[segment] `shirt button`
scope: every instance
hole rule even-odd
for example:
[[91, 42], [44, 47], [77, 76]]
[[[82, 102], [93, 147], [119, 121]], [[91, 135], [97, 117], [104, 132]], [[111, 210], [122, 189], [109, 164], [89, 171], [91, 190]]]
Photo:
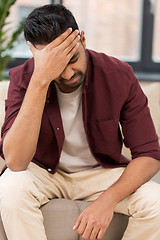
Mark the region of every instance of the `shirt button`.
[[53, 170], [49, 168], [48, 167], [48, 171], [51, 172]]
[[61, 129], [57, 128], [58, 131]]

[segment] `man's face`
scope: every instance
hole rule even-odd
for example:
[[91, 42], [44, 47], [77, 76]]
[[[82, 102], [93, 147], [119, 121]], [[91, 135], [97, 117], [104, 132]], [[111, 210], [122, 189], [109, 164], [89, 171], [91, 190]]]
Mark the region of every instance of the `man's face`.
[[[82, 32], [81, 35], [81, 39], [80, 43], [76, 52], [70, 60], [66, 67], [58, 78], [53, 80], [57, 85], [60, 90], [65, 93], [67, 93], [75, 91], [83, 82], [86, 74], [87, 68], [87, 58], [85, 48], [85, 43], [84, 32]], [[41, 49], [46, 46], [40, 45], [36, 45], [37, 50], [38, 49]]]
[[86, 52], [84, 47], [83, 42], [80, 42], [79, 46], [76, 52], [73, 56], [64, 70], [58, 78], [54, 80], [59, 88], [62, 92], [72, 92], [78, 88], [83, 82], [86, 74], [87, 68], [87, 59]]

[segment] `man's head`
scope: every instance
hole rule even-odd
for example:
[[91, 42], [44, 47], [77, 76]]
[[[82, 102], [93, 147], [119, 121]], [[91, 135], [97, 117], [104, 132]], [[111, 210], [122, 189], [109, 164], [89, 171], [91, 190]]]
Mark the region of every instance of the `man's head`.
[[[37, 8], [30, 13], [26, 20], [24, 28], [24, 35], [27, 41], [31, 43], [39, 50], [43, 49], [47, 45], [65, 32], [68, 28], [72, 28], [72, 32], [79, 28], [71, 12], [61, 5], [57, 4], [55, 5], [51, 4], [47, 5]], [[85, 41], [84, 32], [82, 31], [80, 35], [81, 37], [80, 43], [78, 48], [76, 52], [72, 57], [64, 70], [57, 79], [53, 79], [61, 90], [61, 91], [66, 92], [71, 92], [75, 90], [79, 85], [81, 85], [84, 80], [86, 72], [87, 66], [87, 61], [85, 49]]]
[[24, 34], [26, 41], [30, 42], [34, 45], [45, 45], [51, 42], [59, 36], [66, 30], [70, 27], [71, 27], [73, 31], [79, 28], [74, 17], [70, 11], [66, 9], [63, 5], [55, 4], [57, 5], [51, 4], [34, 9], [31, 13], [30, 13], [25, 22], [24, 29]]

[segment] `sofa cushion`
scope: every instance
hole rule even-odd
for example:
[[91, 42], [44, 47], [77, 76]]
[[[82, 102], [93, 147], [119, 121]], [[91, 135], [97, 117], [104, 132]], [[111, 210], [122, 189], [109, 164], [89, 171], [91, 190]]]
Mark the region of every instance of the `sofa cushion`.
[[[0, 82], [0, 130], [2, 126], [4, 121], [5, 113], [5, 100], [7, 97], [7, 93], [8, 89], [9, 81], [4, 81]], [[1, 139], [1, 135], [0, 137]]]
[[1, 214], [0, 216], [0, 240], [7, 240], [7, 238], [4, 230], [2, 221], [1, 220]]
[[[0, 100], [0, 130], [2, 126], [4, 121], [5, 113], [5, 101], [1, 99]], [[0, 137], [1, 139], [1, 135]]]
[[[0, 84], [0, 131], [3, 124], [5, 115], [5, 100], [7, 97], [8, 88], [9, 84], [9, 81], [1, 81]], [[4, 162], [0, 156], [0, 172], [3, 167], [4, 165]], [[0, 140], [1, 138], [1, 133], [0, 135]]]
[[62, 239], [69, 240], [77, 240], [78, 238], [77, 232], [72, 230], [72, 228], [74, 224], [75, 219], [79, 216], [79, 211], [77, 206], [75, 202], [67, 199], [54, 199], [50, 201], [45, 205], [41, 207], [41, 208], [44, 218], [44, 225], [46, 230], [47, 240], [64, 240]]
[[141, 82], [141, 86], [148, 99], [148, 103], [150, 110], [153, 121], [155, 125], [156, 130], [159, 137], [160, 137], [160, 123], [159, 125], [160, 119], [160, 82]]

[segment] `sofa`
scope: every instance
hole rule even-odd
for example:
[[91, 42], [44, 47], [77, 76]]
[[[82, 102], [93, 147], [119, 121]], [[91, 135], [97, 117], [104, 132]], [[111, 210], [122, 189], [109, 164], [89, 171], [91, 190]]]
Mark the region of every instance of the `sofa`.
[[[44, 217], [44, 223], [46, 231], [47, 239], [50, 240], [74, 240], [83, 239], [77, 235], [76, 231], [73, 231], [72, 228], [75, 220], [79, 215], [82, 210], [89, 204], [89, 202], [81, 201], [72, 201], [68, 199], [54, 199], [40, 208]], [[152, 117], [158, 134], [160, 137], [160, 126], [159, 122], [160, 116], [160, 82], [140, 82], [141, 86], [143, 90], [146, 94], [148, 98]], [[103, 240], [120, 240], [122, 237], [128, 222], [128, 217], [121, 214], [115, 213], [113, 218], [109, 226], [104, 235]], [[3, 123], [5, 114], [4, 111], [5, 107], [4, 107], [9, 81], [1, 81], [0, 84], [0, 130]], [[7, 240], [7, 239], [0, 216], [0, 240]], [[160, 183], [160, 172], [158, 172], [152, 179]], [[124, 147], [123, 150], [123, 154], [128, 157], [130, 157], [130, 151]], [[0, 158], [0, 169], [1, 171], [4, 165], [4, 161]]]

